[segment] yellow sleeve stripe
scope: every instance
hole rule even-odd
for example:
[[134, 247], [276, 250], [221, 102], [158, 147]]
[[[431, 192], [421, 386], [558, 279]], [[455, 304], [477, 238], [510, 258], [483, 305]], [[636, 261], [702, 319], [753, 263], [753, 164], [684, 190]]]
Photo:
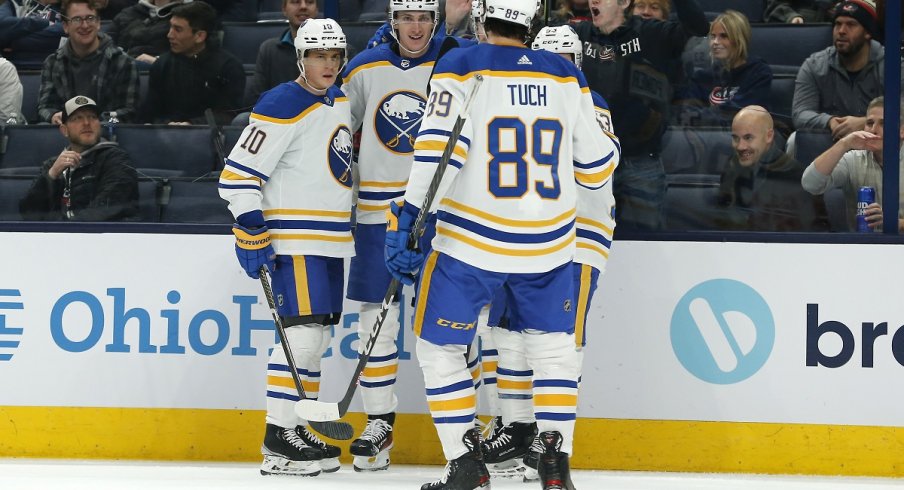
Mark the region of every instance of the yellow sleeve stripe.
[[472, 394], [467, 396], [455, 399], [434, 401], [428, 401], [429, 408], [431, 412], [455, 411], [460, 410], [473, 409], [476, 405], [476, 394]]
[[580, 217], [576, 217], [576, 223], [586, 225], [597, 228], [602, 230], [611, 236], [613, 229], [601, 222], [597, 221], [588, 218]]
[[273, 117], [251, 112], [250, 118], [282, 125], [290, 124], [298, 122], [314, 110], [320, 107], [323, 104], [318, 102], [313, 104], [295, 117], [287, 119]]
[[262, 185], [262, 181], [259, 177], [253, 176], [247, 176], [241, 175], [226, 169], [221, 172], [220, 179], [234, 181], [238, 181], [251, 180], [255, 181], [260, 185]]
[[437, 226], [437, 234], [444, 235], [479, 249], [498, 255], [528, 257], [549, 255], [569, 246], [575, 241], [575, 232], [571, 232], [568, 239], [550, 247], [539, 249], [509, 249], [491, 245], [485, 244], [475, 239], [450, 230], [442, 226]]
[[389, 61], [375, 61], [377, 62], [368, 63], [360, 66], [351, 71], [347, 76], [343, 78], [343, 84], [348, 83], [353, 76], [360, 71], [373, 68], [380, 66], [393, 66]]
[[[484, 70], [480, 70], [461, 75], [450, 73], [446, 73], [434, 74], [433, 79], [452, 79], [460, 82], [464, 82], [479, 74], [486, 76], [508, 78], [549, 79], [561, 83], [578, 83], [577, 78], [570, 76], [562, 77], [530, 71], [506, 71]], [[589, 88], [582, 87], [582, 91], [589, 93]]]
[[601, 248], [588, 243], [581, 241], [576, 242], [576, 247], [579, 248], [590, 250], [597, 253], [601, 255], [607, 259], [609, 255], [608, 252]]
[[545, 220], [517, 220], [499, 217], [469, 206], [459, 203], [448, 198], [444, 198], [441, 202], [441, 205], [470, 214], [491, 222], [507, 226], [528, 228], [561, 225], [572, 219], [575, 213], [574, 207], [558, 216]]
[[[427, 140], [417, 140], [414, 147], [415, 151], [435, 151], [441, 153], [445, 152], [446, 142]], [[457, 142], [453, 150], [454, 154], [462, 159], [466, 159], [467, 157], [466, 150], [459, 145], [460, 142]]]
[[275, 208], [273, 209], [268, 209], [263, 211], [264, 216], [266, 217], [278, 215], [300, 216], [298, 215], [344, 218], [351, 218], [351, 212], [341, 211], [319, 210], [301, 209]]
[[388, 204], [384, 205], [369, 205], [360, 203], [356, 205], [359, 211], [384, 211], [388, 210], [390, 206]]
[[498, 361], [485, 361], [482, 363], [482, 367], [483, 371], [488, 372], [493, 372], [497, 371]]
[[581, 87], [581, 92], [585, 94], [590, 94], [590, 90], [589, 87]]
[[608, 165], [604, 171], [591, 174], [575, 173], [575, 177], [578, 182], [582, 184], [588, 185], [601, 184], [609, 178], [614, 170], [614, 165]]

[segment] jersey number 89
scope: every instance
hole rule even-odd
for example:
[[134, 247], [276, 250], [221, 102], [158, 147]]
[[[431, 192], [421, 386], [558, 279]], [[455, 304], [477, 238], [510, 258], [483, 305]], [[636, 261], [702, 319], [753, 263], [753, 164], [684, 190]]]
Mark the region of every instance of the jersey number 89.
[[[496, 198], [519, 198], [529, 191], [529, 162], [526, 158], [528, 150], [527, 139], [530, 135], [531, 160], [538, 166], [548, 166], [552, 177], [552, 186], [548, 186], [544, 180], [534, 180], [533, 187], [540, 197], [546, 199], [557, 199], [561, 192], [557, 169], [563, 128], [559, 120], [549, 119], [537, 119], [528, 127], [521, 119], [510, 117], [496, 117], [488, 124], [488, 150], [492, 158], [488, 164], [488, 178], [490, 191]], [[503, 164], [514, 165], [515, 173], [514, 184], [503, 185], [501, 178], [501, 168]], [[501, 148], [501, 141], [503, 133], [514, 133], [514, 148]], [[549, 143], [547, 152], [543, 151], [544, 134]]]

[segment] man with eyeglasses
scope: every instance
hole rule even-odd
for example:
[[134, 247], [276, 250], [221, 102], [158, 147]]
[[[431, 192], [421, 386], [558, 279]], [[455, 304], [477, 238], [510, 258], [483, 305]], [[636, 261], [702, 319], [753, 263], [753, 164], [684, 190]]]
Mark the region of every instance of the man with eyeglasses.
[[70, 40], [46, 59], [43, 65], [38, 103], [39, 120], [61, 125], [64, 102], [77, 95], [84, 95], [95, 100], [102, 113], [115, 111], [120, 121], [128, 121], [134, 118], [138, 101], [139, 79], [135, 62], [104, 33], [100, 32], [100, 20], [97, 6], [90, 0], [69, 0], [63, 4], [64, 30]]

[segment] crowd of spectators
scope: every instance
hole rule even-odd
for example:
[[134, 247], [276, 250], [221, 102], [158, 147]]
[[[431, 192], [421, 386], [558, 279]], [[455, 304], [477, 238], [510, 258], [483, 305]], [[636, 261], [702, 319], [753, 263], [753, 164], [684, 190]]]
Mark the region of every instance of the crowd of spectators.
[[[664, 205], [669, 180], [664, 138], [672, 127], [720, 127], [730, 133], [736, 153], [735, 128], [746, 121], [758, 121], [758, 140], [768, 143], [767, 157], [756, 165], [744, 165], [740, 158], [716, 166], [721, 169], [718, 205], [746, 206], [746, 213], [756, 217], [759, 199], [747, 199], [740, 183], [790, 181], [785, 177], [812, 163], [795, 161], [796, 129], [828, 131], [836, 145], [854, 148], [846, 137], [867, 132], [868, 104], [884, 93], [884, 50], [879, 16], [884, 5], [873, 0], [767, 0], [757, 3], [756, 22], [795, 24], [821, 23], [832, 31], [832, 43], [803, 60], [796, 72], [789, 115], [776, 113], [772, 66], [752, 49], [752, 24], [742, 11], [705, 12], [696, 0], [559, 0], [549, 7], [548, 25], [571, 24], [584, 44], [583, 71], [592, 89], [606, 97], [624, 154], [614, 179], [620, 229], [661, 230], [670, 227]], [[95, 101], [103, 122], [113, 113], [121, 123], [207, 124], [211, 113], [218, 126], [242, 122], [233, 116], [249, 109], [263, 92], [298, 75], [293, 39], [304, 20], [319, 16], [317, 0], [282, 0], [281, 13], [287, 23], [281, 35], [261, 43], [253, 70], [221, 47], [221, 20], [255, 20], [257, 0], [41, 0], [0, 0], [0, 49], [7, 60], [0, 57], [0, 124], [24, 123], [22, 89], [14, 70], [41, 69], [37, 106], [38, 122], [61, 125], [64, 102], [78, 95]], [[445, 32], [468, 35], [469, 0], [448, 0]], [[742, 229], [764, 230], [763, 220], [737, 220], [713, 224], [713, 228]], [[361, 19], [382, 8], [370, 0], [353, 5]], [[801, 229], [821, 229], [817, 222], [797, 213]], [[146, 73], [147, 88], [139, 90], [140, 73]], [[783, 124], [765, 119], [771, 111]], [[373, 43], [385, 40], [378, 31]]]

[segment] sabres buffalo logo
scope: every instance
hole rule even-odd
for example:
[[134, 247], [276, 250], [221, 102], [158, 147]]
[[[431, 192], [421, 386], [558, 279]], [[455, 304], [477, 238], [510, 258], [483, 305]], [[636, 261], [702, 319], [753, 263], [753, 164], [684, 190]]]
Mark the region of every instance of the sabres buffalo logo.
[[399, 91], [387, 95], [380, 103], [374, 117], [374, 127], [376, 135], [386, 149], [394, 153], [403, 154], [411, 154], [414, 149], [414, 143], [426, 105], [426, 101], [420, 94], [410, 91]]
[[352, 168], [352, 137], [350, 129], [346, 126], [340, 125], [331, 136], [328, 152], [328, 160], [330, 171], [334, 178], [342, 185], [351, 189], [353, 183]]

